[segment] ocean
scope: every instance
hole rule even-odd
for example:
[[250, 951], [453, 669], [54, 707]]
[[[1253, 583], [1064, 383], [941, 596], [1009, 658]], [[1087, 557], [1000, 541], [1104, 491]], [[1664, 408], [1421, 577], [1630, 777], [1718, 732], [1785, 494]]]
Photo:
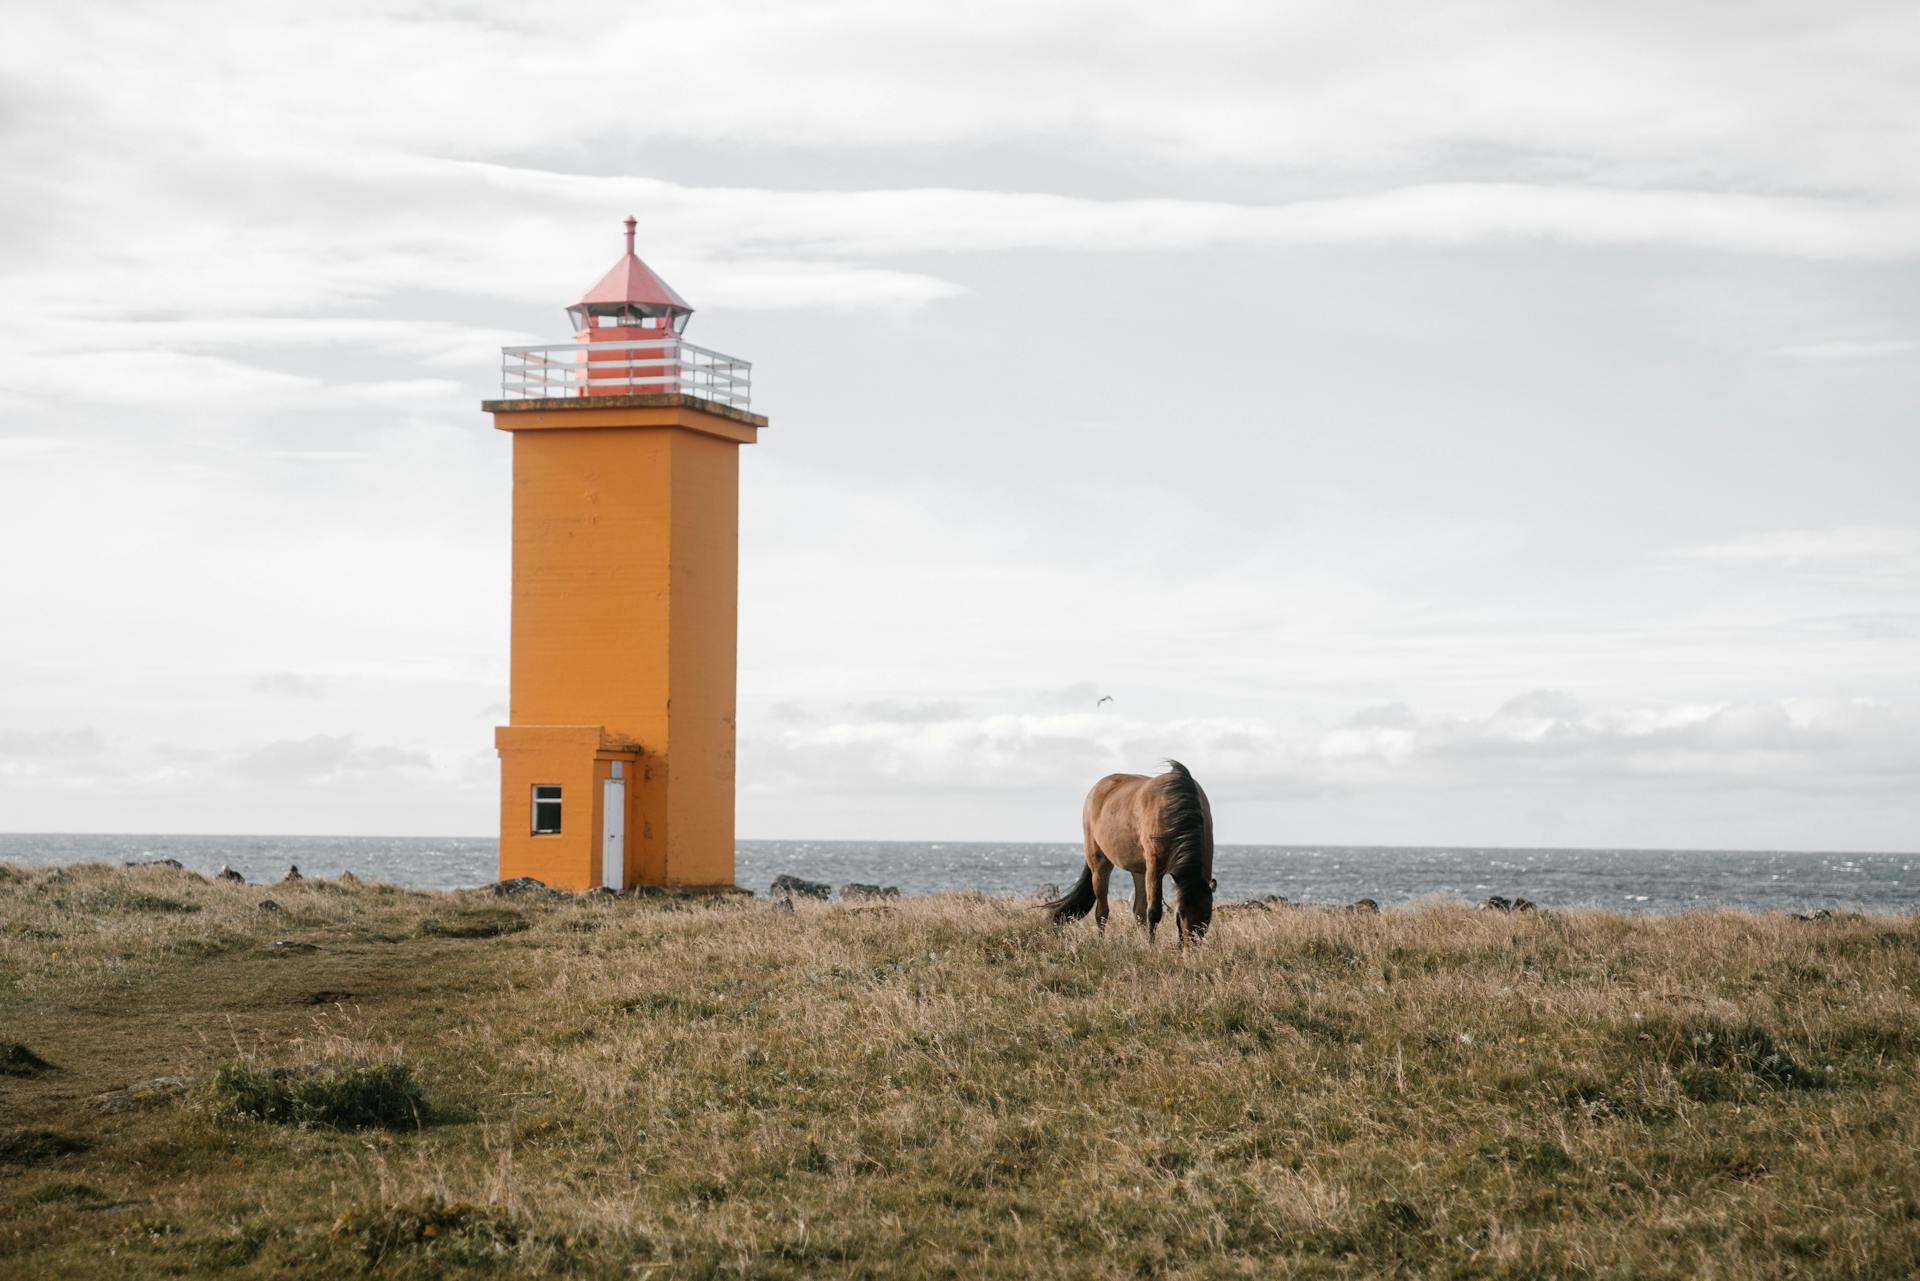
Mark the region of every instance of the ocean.
[[[1719, 906], [1764, 911], [1861, 910], [1904, 914], [1920, 910], [1920, 854], [1731, 851], [1293, 846], [1220, 846], [1214, 869], [1223, 901], [1279, 893], [1297, 901], [1343, 903], [1366, 897], [1388, 907], [1438, 895], [1478, 902], [1491, 895], [1523, 896], [1545, 906], [1590, 906], [1630, 912], [1670, 912]], [[435, 890], [479, 886], [495, 880], [496, 842], [489, 838], [0, 834], [0, 863], [43, 865], [173, 859], [204, 873], [229, 864], [252, 881], [278, 880], [294, 864], [307, 876], [331, 877], [348, 870], [363, 878]], [[748, 840], [737, 844], [737, 883], [763, 894], [782, 872], [836, 885], [854, 881], [898, 886], [907, 895], [966, 890], [1025, 897], [1046, 885], [1068, 886], [1077, 875], [1083, 858], [1078, 843], [905, 842]], [[1116, 897], [1131, 894], [1127, 877], [1115, 875]]]

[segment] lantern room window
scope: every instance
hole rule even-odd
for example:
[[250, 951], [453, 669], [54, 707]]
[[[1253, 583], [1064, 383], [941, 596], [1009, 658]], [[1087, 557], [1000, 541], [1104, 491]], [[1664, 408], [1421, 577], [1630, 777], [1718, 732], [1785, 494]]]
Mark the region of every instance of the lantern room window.
[[562, 788], [558, 785], [534, 785], [532, 789], [532, 834], [559, 834], [561, 830], [562, 802]]

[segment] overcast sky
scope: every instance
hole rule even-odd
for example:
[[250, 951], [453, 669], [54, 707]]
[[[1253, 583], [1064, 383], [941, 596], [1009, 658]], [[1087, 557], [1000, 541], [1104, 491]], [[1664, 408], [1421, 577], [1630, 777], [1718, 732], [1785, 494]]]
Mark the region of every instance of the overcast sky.
[[689, 338], [755, 361], [755, 403], [774, 424], [743, 458], [740, 834], [749, 837], [1076, 839], [1080, 795], [1097, 775], [1180, 756], [1211, 790], [1222, 841], [1920, 849], [1920, 9], [1898, 2], [1001, 3], [133, 4], [0, 4], [0, 830], [492, 834], [507, 671], [509, 442], [481, 412], [505, 342], [567, 339], [563, 309], [619, 256], [621, 218], [639, 217], [641, 255], [697, 307]]

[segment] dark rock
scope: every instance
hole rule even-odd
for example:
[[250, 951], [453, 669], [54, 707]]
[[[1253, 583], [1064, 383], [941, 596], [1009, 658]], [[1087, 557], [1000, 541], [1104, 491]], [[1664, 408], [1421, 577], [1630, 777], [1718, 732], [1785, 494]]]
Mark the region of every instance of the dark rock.
[[317, 946], [310, 943], [286, 939], [274, 940], [269, 945], [269, 950], [276, 953], [291, 955], [312, 953], [318, 950]]
[[1367, 914], [1377, 914], [1380, 910], [1378, 903], [1370, 898], [1362, 898], [1349, 905], [1347, 910], [1354, 913]]
[[496, 896], [509, 896], [546, 891], [547, 886], [536, 878], [522, 876], [496, 882], [491, 888]]
[[783, 874], [773, 880], [770, 893], [775, 897], [784, 897], [790, 899], [797, 896], [821, 900], [829, 900], [833, 891], [830, 885]]
[[1536, 904], [1523, 897], [1516, 897], [1512, 902], [1512, 912], [1531, 912], [1536, 910]]
[[1514, 909], [1512, 902], [1503, 896], [1495, 895], [1489, 897], [1480, 904], [1481, 909], [1503, 912], [1509, 912]]
[[285, 910], [281, 904], [274, 900], [270, 899], [262, 899], [257, 906], [259, 910], [269, 912], [282, 912]]
[[185, 870], [183, 864], [178, 860], [171, 857], [147, 861], [127, 861], [124, 866], [128, 868], [161, 867], [176, 870]]
[[790, 897], [778, 896], [771, 901], [771, 911], [792, 915], [795, 910]]
[[57, 1070], [54, 1066], [41, 1058], [25, 1045], [18, 1042], [0, 1042], [0, 1077], [31, 1077]]
[[297, 866], [298, 865], [290, 865], [287, 873], [283, 878], [283, 883], [288, 882], [296, 882], [304, 879]]
[[593, 887], [586, 891], [583, 897], [587, 899], [598, 899], [619, 898], [619, 892], [608, 886], [603, 885]]
[[1810, 914], [1791, 913], [1793, 919], [1806, 922], [1825, 921], [1835, 919], [1835, 915], [1831, 909], [1822, 908]]
[[246, 884], [244, 876], [227, 865], [223, 865], [215, 879], [241, 884]]
[[840, 886], [839, 893], [842, 900], [898, 899], [902, 895], [898, 886], [882, 886], [863, 883], [850, 883]]

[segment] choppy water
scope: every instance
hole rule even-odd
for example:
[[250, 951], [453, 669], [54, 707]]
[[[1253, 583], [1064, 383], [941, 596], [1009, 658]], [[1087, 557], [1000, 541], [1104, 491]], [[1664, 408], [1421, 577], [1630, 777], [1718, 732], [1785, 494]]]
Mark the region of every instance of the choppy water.
[[[1892, 912], [1920, 911], [1920, 854], [1800, 853], [1795, 852], [1263, 846], [1220, 846], [1215, 857], [1222, 898], [1278, 893], [1297, 900], [1343, 902], [1366, 896], [1389, 906], [1436, 894], [1454, 894], [1475, 902], [1491, 894], [1522, 895], [1544, 905], [1605, 907], [1624, 911], [1672, 911], [1714, 906], [1802, 911], [1823, 907]], [[277, 880], [294, 863], [307, 875], [332, 876], [349, 869], [359, 876], [429, 889], [484, 885], [495, 877], [496, 842], [478, 838], [66, 835], [0, 834], [0, 862], [40, 865], [172, 858], [205, 873], [228, 863], [252, 880]], [[739, 883], [762, 893], [783, 872], [838, 885], [852, 880], [898, 886], [909, 895], [959, 889], [1025, 896], [1046, 883], [1065, 885], [1077, 876], [1082, 857], [1078, 843], [964, 843], [960, 842], [740, 841], [736, 869]], [[1129, 893], [1125, 876], [1115, 876], [1119, 895]]]

